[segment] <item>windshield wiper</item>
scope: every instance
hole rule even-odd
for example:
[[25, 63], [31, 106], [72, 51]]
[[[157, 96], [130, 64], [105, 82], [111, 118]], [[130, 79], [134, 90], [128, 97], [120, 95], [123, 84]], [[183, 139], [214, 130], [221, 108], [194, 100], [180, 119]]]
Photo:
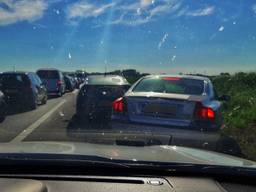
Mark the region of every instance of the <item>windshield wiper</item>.
[[135, 159], [131, 160], [121, 160], [109, 158], [98, 156], [76, 155], [60, 154], [40, 154], [16, 153], [14, 154], [6, 153], [4, 154], [0, 154], [0, 166], [14, 166], [12, 165], [19, 166], [17, 165], [26, 166], [45, 166], [68, 167], [78, 167], [80, 168], [85, 167], [89, 169], [97, 168], [109, 168], [124, 169], [129, 171], [148, 172], [159, 172], [168, 174], [172, 174], [176, 173], [181, 174], [185, 173], [196, 174], [203, 174], [210, 175], [208, 174], [222, 175], [243, 176], [256, 177], [256, 168], [231, 166], [218, 165], [196, 164], [191, 163], [169, 162], [156, 162], [140, 161]]

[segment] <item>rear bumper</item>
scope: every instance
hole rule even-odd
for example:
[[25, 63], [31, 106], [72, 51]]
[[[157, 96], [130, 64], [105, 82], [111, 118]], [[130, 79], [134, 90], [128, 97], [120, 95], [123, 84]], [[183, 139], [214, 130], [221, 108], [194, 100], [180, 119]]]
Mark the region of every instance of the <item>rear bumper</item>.
[[151, 119], [143, 119], [143, 117], [139, 118], [135, 118], [131, 119], [126, 115], [112, 114], [111, 119], [113, 121], [119, 122], [127, 124], [143, 124], [149, 126], [154, 126], [172, 128], [177, 128], [183, 130], [188, 130], [210, 132], [217, 132], [220, 130], [221, 124], [209, 121], [187, 121], [179, 120], [163, 121], [165, 120], [159, 121], [155, 121]]
[[100, 106], [92, 106], [86, 105], [88, 106], [81, 107], [77, 107], [76, 113], [78, 118], [82, 119], [84, 118], [99, 119], [111, 119], [111, 110], [108, 108]]
[[110, 124], [112, 129], [117, 130], [119, 130], [123, 132], [141, 132], [148, 133], [153, 135], [158, 134], [169, 136], [170, 136], [170, 139], [168, 145], [181, 146], [196, 148], [211, 150], [216, 151], [218, 147], [219, 140], [221, 139], [221, 134], [218, 132], [211, 132], [196, 130], [189, 129], [188, 127], [165, 127], [161, 126], [151, 125], [132, 123], [126, 123], [118, 121], [114, 121], [112, 120]]

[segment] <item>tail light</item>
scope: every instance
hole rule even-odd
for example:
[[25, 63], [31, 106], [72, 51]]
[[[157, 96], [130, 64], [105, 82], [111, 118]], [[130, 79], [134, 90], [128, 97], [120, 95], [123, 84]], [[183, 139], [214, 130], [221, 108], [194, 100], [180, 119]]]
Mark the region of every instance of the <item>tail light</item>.
[[121, 113], [125, 112], [125, 108], [126, 108], [125, 104], [124, 99], [123, 97], [116, 99], [112, 104], [113, 111], [116, 112]]
[[58, 87], [62, 85], [62, 83], [60, 79], [59, 81], [58, 79], [57, 84]]
[[215, 118], [215, 113], [213, 109], [212, 108], [203, 106], [204, 105], [200, 102], [199, 102], [197, 103], [196, 104], [195, 115], [196, 119], [209, 120], [214, 120]]

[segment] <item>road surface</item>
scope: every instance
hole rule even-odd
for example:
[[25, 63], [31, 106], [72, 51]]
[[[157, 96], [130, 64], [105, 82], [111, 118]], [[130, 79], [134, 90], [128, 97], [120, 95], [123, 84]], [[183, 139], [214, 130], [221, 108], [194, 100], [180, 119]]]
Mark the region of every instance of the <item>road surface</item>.
[[[173, 129], [165, 128], [142, 126], [139, 127], [135, 126], [112, 126], [112, 124], [102, 123], [81, 124], [76, 121], [75, 112], [77, 89], [74, 92], [68, 93], [62, 97], [49, 99], [46, 105], [41, 105], [35, 110], [26, 112], [16, 113], [8, 115], [4, 122], [0, 123], [0, 142], [12, 142], [41, 141], [56, 141], [85, 142], [109, 144], [116, 144], [116, 143], [129, 145], [129, 142], [124, 142], [124, 140], [132, 140], [137, 142], [136, 145], [142, 145], [146, 143], [165, 144], [171, 144], [193, 147], [195, 143], [203, 148], [215, 146], [220, 137], [220, 134], [207, 134], [198, 132], [193, 136], [194, 132], [189, 132], [185, 134], [181, 135], [182, 131], [179, 130], [175, 132]], [[177, 134], [181, 137], [190, 141], [178, 140], [175, 138]], [[193, 138], [194, 142], [193, 142], [187, 138]]]

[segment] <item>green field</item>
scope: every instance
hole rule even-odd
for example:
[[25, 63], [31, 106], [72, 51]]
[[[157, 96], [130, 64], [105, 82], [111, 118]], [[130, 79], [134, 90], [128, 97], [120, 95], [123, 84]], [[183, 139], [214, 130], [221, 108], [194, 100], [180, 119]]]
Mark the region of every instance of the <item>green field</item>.
[[240, 146], [244, 155], [249, 159], [256, 160], [256, 73], [238, 73], [234, 75], [221, 75], [213, 78], [213, 83], [219, 95], [226, 94], [231, 95], [231, 100], [223, 105], [223, 114], [225, 122], [225, 126], [222, 130], [223, 133], [228, 135], [236, 140]]

